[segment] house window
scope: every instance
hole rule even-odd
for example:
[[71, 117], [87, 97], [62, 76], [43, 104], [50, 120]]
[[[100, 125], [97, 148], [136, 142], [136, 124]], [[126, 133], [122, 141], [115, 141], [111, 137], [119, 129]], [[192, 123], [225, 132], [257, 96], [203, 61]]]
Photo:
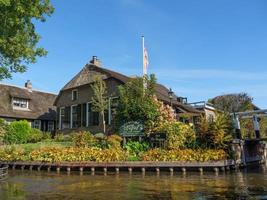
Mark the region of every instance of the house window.
[[76, 89], [74, 90], [72, 90], [72, 101], [74, 101], [78, 99], [78, 90]]
[[41, 129], [41, 120], [34, 120], [33, 124], [33, 128], [37, 129]]
[[59, 129], [62, 129], [60, 130], [67, 128], [71, 127], [70, 126], [70, 107], [61, 107], [60, 110], [59, 116], [60, 114], [59, 121]]
[[17, 98], [13, 98], [12, 100], [13, 108], [18, 108], [27, 109], [28, 107], [28, 100], [27, 99]]
[[50, 132], [54, 130], [54, 122], [52, 121], [48, 121], [48, 126], [47, 131]]
[[72, 107], [71, 105], [71, 128], [78, 128], [78, 107], [77, 105], [73, 105]]
[[87, 106], [87, 126], [99, 125], [99, 114], [98, 112], [94, 112], [92, 108], [92, 103], [88, 103]]

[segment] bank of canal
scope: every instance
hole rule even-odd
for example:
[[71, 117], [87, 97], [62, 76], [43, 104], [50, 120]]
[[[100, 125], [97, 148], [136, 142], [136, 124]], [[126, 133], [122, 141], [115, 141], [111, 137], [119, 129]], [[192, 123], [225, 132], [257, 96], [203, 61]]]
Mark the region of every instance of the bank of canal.
[[176, 172], [172, 175], [169, 173], [161, 173], [157, 175], [151, 172], [145, 174], [132, 172], [132, 174], [124, 173], [117, 174], [113, 172], [109, 172], [105, 175], [101, 172], [97, 172], [93, 175], [89, 172], [84, 172], [82, 176], [77, 172], [73, 172], [67, 175], [67, 172], [61, 173], [41, 171], [32, 171], [10, 170], [8, 179], [0, 183], [0, 199], [10, 200], [13, 199], [47, 199], [51, 200], [62, 199], [75, 199], [79, 200], [86, 199], [141, 199], [143, 200], [148, 199], [202, 199], [200, 200], [211, 199], [267, 199], [267, 170], [266, 166], [259, 166], [261, 167], [244, 169], [240, 171], [227, 171], [216, 175], [211, 172], [206, 172], [201, 175], [196, 172], [192, 172], [184, 174], [180, 172]]

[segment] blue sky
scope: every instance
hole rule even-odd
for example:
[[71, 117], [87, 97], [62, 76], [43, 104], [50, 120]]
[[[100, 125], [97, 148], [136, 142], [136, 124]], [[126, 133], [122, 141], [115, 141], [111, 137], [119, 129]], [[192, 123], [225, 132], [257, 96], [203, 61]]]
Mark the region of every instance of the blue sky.
[[36, 28], [42, 37], [40, 45], [48, 50], [47, 57], [38, 59], [36, 64], [29, 66], [28, 72], [14, 75], [12, 80], [6, 80], [2, 82], [22, 86], [27, 79], [31, 80], [35, 89], [48, 91], [56, 93], [95, 55], [99, 57], [105, 67], [129, 75], [140, 75], [142, 71], [142, 60], [141, 35], [144, 35], [149, 56], [149, 73], [155, 73], [158, 81], [173, 89], [178, 96], [187, 96], [190, 102], [204, 100], [218, 95], [236, 92], [246, 92], [253, 96], [256, 104], [263, 108], [267, 108], [267, 1], [263, 0], [252, 1], [248, 0], [168, 0], [77, 0], [53, 1], [55, 13], [44, 23], [37, 23]]

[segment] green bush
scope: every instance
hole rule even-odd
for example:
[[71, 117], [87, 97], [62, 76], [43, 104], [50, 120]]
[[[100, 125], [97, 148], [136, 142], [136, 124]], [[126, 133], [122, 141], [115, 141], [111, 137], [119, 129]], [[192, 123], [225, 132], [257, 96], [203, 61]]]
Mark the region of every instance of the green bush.
[[167, 137], [167, 148], [170, 149], [178, 149], [183, 148], [190, 147], [194, 146], [196, 138], [196, 135], [193, 129], [188, 125], [181, 122], [174, 122], [170, 123], [166, 123], [160, 128], [160, 132], [165, 133], [166, 133]]
[[28, 139], [27, 142], [33, 143], [40, 142], [42, 140], [43, 136], [43, 135], [42, 131], [38, 129], [33, 128], [30, 130], [30, 134]]
[[73, 135], [73, 142], [76, 147], [91, 147], [96, 145], [96, 140], [94, 136], [89, 132], [85, 131], [81, 131]]
[[108, 148], [120, 148], [121, 146], [122, 138], [118, 135], [113, 134], [113, 135], [108, 136], [106, 139], [106, 141]]
[[18, 143], [25, 143], [29, 140], [31, 131], [30, 123], [25, 120], [21, 120], [23, 121], [15, 121], [13, 122], [8, 126], [6, 134], [4, 136], [4, 142], [7, 143], [11, 144]]
[[5, 121], [5, 120], [0, 118], [0, 142], [2, 143], [4, 139], [4, 135], [5, 135], [7, 131], [8, 125]]
[[143, 152], [148, 150], [150, 146], [149, 145], [149, 144], [145, 142], [130, 141], [125, 145], [124, 149], [128, 152], [129, 156], [129, 160], [132, 161], [139, 160], [140, 158], [140, 154]]
[[43, 132], [43, 135], [42, 140], [51, 140], [52, 138], [52, 136], [50, 132]]

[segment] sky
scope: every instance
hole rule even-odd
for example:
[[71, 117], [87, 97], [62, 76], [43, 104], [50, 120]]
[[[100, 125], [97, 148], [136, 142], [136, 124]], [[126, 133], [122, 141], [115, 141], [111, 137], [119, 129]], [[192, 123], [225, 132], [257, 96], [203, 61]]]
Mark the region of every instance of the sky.
[[148, 72], [156, 75], [158, 81], [174, 91], [179, 96], [188, 97], [189, 102], [203, 101], [218, 95], [230, 93], [246, 92], [254, 98], [254, 103], [261, 108], [267, 108], [267, 1], [261, 0], [168, 0], [73, 0], [61, 1], [51, 0], [56, 12], [44, 23], [36, 22], [36, 30], [42, 37], [39, 46], [43, 47], [49, 52], [45, 58], [38, 58], [37, 63], [30, 65], [27, 72], [23, 74], [14, 74], [12, 80], [3, 80], [4, 83], [22, 86], [26, 80], [31, 80], [34, 88], [40, 90], [58, 93], [60, 89], [90, 61], [92, 56], [98, 56], [104, 67], [130, 76], [142, 74], [142, 47], [141, 36], [145, 35], [145, 45], [148, 52], [149, 60]]

